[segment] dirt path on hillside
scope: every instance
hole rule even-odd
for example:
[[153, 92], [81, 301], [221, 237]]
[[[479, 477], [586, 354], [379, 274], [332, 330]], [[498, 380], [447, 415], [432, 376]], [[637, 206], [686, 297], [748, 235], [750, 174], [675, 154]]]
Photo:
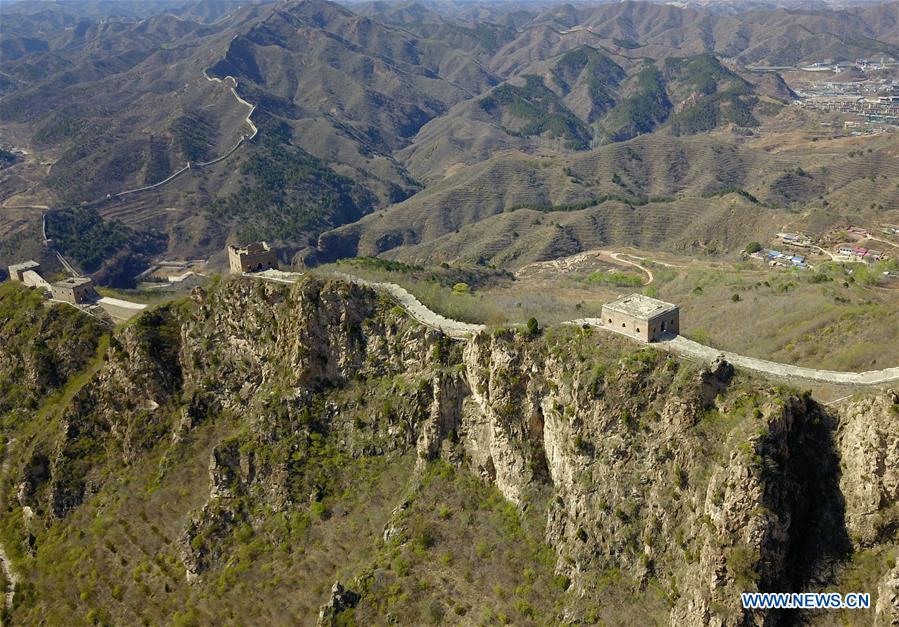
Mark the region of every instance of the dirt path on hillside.
[[563, 258], [539, 262], [534, 262], [521, 267], [515, 272], [515, 276], [521, 276], [528, 271], [552, 270], [557, 272], [574, 270], [581, 263], [592, 258], [604, 261], [613, 265], [625, 265], [637, 268], [646, 276], [647, 280], [643, 285], [650, 285], [654, 280], [654, 275], [650, 269], [633, 260], [648, 262], [671, 268], [683, 267], [627, 253], [602, 249], [593, 249]]
[[650, 285], [654, 280], [654, 275], [649, 269], [636, 262], [625, 259], [622, 258], [622, 253], [612, 252], [608, 255], [613, 259], [621, 263], [636, 267], [646, 274], [647, 280], [644, 284], [644, 286]]

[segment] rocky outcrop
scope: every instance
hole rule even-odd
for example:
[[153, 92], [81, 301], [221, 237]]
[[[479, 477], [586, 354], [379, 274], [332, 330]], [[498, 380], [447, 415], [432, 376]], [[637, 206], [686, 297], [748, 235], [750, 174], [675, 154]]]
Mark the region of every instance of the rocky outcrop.
[[899, 423], [899, 396], [892, 393], [851, 402], [843, 411], [838, 437], [842, 471], [840, 479], [840, 489], [845, 498], [847, 529], [854, 542], [861, 546], [870, 546], [875, 543], [895, 538], [899, 529]]
[[875, 608], [875, 627], [894, 627], [899, 626], [899, 565], [895, 565], [886, 575], [881, 581], [877, 589], [877, 600]]
[[355, 606], [358, 602], [360, 598], [359, 594], [344, 588], [338, 580], [331, 588], [330, 595], [327, 603], [322, 606], [319, 612], [317, 625], [324, 627], [329, 627], [336, 624], [337, 616], [342, 612]]
[[471, 396], [463, 404], [461, 431], [463, 447], [471, 461], [472, 466], [479, 474], [495, 484], [507, 499], [520, 504], [530, 484], [545, 477], [545, 457], [543, 451], [543, 419], [541, 401], [541, 380], [531, 376], [539, 372], [540, 358], [530, 354], [512, 331], [493, 335], [481, 334], [470, 341], [464, 348], [465, 372]]
[[[891, 481], [892, 430], [886, 422], [877, 427], [850, 418], [871, 414], [868, 406], [848, 411], [836, 445], [837, 419], [809, 398], [759, 388], [741, 379], [724, 359], [699, 369], [651, 351], [583, 352], [595, 340], [587, 330], [571, 329], [568, 335], [548, 341], [511, 332], [481, 333], [464, 343], [458, 356], [447, 358], [439, 334], [406, 330], [357, 300], [366, 294], [346, 285], [338, 299], [301, 291], [303, 303], [318, 303], [292, 322], [293, 330], [263, 343], [249, 341], [267, 328], [252, 317], [269, 315], [252, 309], [247, 320], [224, 314], [215, 300], [201, 302], [200, 322], [208, 306], [213, 328], [231, 325], [227, 341], [192, 359], [216, 360], [226, 374], [219, 383], [216, 402], [229, 409], [233, 398], [254, 397], [247, 384], [262, 389], [279, 375], [297, 389], [315, 390], [324, 385], [343, 385], [354, 377], [420, 373], [423, 382], [414, 390], [390, 389], [391, 408], [384, 412], [380, 446], [359, 451], [394, 450], [413, 445], [421, 462], [439, 457], [466, 464], [522, 508], [530, 506], [533, 494], [551, 490], [545, 537], [557, 549], [559, 571], [571, 579], [574, 595], [592, 595], [606, 572], [617, 571], [631, 590], [640, 590], [651, 581], [663, 581], [671, 604], [670, 623], [681, 625], [776, 623], [777, 613], [746, 613], [739, 605], [740, 591], [807, 590], [834, 579], [836, 566], [853, 550], [845, 529], [856, 529], [874, 507], [883, 519], [883, 505], [896, 502]], [[231, 448], [213, 454], [210, 503], [254, 491], [250, 459]], [[873, 502], [867, 486], [854, 496], [847, 477], [878, 474], [879, 501]], [[385, 542], [401, 533], [404, 509], [401, 501], [384, 533]], [[350, 411], [347, 407], [326, 405], [327, 422], [336, 428]], [[265, 286], [258, 296], [279, 303], [278, 288]], [[239, 353], [250, 372], [229, 365]], [[209, 332], [199, 323], [187, 335], [204, 336]], [[346, 330], [347, 322], [363, 331], [355, 336]], [[304, 346], [293, 345], [293, 335], [306, 338]], [[270, 476], [270, 470], [255, 469], [256, 475]], [[287, 321], [272, 319], [275, 328]]]
[[[111, 464], [131, 465], [152, 450], [159, 452], [160, 482], [202, 424], [221, 429], [203, 451], [208, 456], [208, 493], [194, 501], [176, 540], [188, 581], [199, 585], [234, 553], [238, 535], [260, 531], [266, 515], [328, 516], [326, 474], [352, 458], [414, 456], [418, 471], [437, 458], [474, 471], [522, 509], [545, 511], [545, 538], [555, 551], [558, 575], [568, 584], [564, 620], [586, 621], [578, 603], [600, 595], [662, 594], [668, 603], [656, 618], [678, 625], [774, 624], [785, 618], [773, 612], [749, 613], [739, 606], [740, 591], [818, 590], [837, 581], [854, 551], [896, 542], [899, 441], [896, 395], [877, 394], [851, 402], [839, 413], [822, 407], [810, 397], [744, 377], [723, 359], [702, 367], [575, 326], [530, 335], [507, 330], [479, 334], [460, 343], [417, 324], [368, 288], [336, 281], [305, 280], [291, 287], [239, 279], [194, 293], [190, 302], [149, 312], [115, 334], [104, 363], [60, 413], [53, 437], [35, 443], [16, 481], [18, 504], [63, 517], [99, 489]], [[382, 533], [385, 544], [402, 540], [418, 472], [410, 471], [407, 494], [396, 494], [394, 511]], [[896, 570], [890, 566], [878, 578], [876, 617], [885, 625], [895, 620]], [[348, 593], [337, 585], [320, 618], [329, 621], [354, 604]]]
[[180, 554], [188, 583], [196, 583], [205, 572], [222, 558], [228, 545], [228, 541], [237, 525], [245, 523], [247, 519], [246, 513], [240, 505], [221, 501], [211, 501], [206, 503], [198, 515], [191, 520], [180, 539]]
[[419, 459], [423, 461], [432, 460], [438, 457], [443, 443], [447, 441], [453, 442], [458, 441], [459, 434], [462, 424], [462, 406], [464, 398], [468, 395], [468, 389], [465, 380], [457, 373], [437, 372], [431, 382], [432, 394], [428, 419], [423, 422], [419, 432], [417, 447]]

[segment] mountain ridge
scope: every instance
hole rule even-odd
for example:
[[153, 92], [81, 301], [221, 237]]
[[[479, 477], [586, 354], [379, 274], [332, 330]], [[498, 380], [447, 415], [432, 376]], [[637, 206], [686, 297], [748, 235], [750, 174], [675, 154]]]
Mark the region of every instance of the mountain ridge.
[[[604, 143], [630, 140], [642, 134], [732, 133], [736, 145], [759, 124], [777, 124], [776, 115], [796, 96], [778, 75], [749, 71], [745, 63], [832, 56], [828, 36], [838, 25], [864, 49], [844, 46], [844, 54], [873, 54], [892, 45], [888, 5], [843, 10], [757, 10], [733, 15], [635, 2], [587, 7], [484, 6], [402, 5], [395, 10], [367, 4], [360, 11], [319, 0], [230, 6], [214, 19], [202, 4], [174, 4], [170, 15], [119, 15], [100, 21], [93, 5], [80, 13], [59, 7], [37, 14], [5, 6], [2, 45], [15, 52], [0, 64], [0, 112], [10, 123], [0, 140], [34, 155], [0, 171], [3, 203], [11, 207], [47, 206], [58, 209], [157, 182], [187, 164], [225, 153], [244, 132], [241, 108], [200, 75], [235, 76], [237, 94], [254, 105], [261, 136], [217, 166], [185, 176], [137, 198], [112, 198], [98, 208], [102, 218], [120, 220], [129, 228], [157, 230], [171, 255], [217, 255], [227, 242], [262, 234], [309, 261], [320, 234], [374, 211], [390, 211], [457, 172], [517, 151], [565, 162], [572, 150], [601, 150]], [[244, 217], [264, 221], [255, 229], [241, 227], [238, 209], [218, 224], [216, 208], [266, 187], [265, 177], [254, 175], [252, 164], [267, 158], [273, 145], [282, 145], [329, 181], [351, 178], [359, 187], [351, 210], [336, 186], [334, 207], [322, 202], [326, 194], [311, 194], [306, 218], [283, 220], [274, 204], [260, 214], [266, 190]], [[557, 197], [524, 196], [520, 202], [568, 204], [615, 195], [633, 199], [670, 194], [663, 185], [640, 185], [633, 189], [603, 189]], [[27, 238], [36, 217], [24, 222], [10, 211], [9, 228]], [[299, 185], [282, 204], [297, 208], [311, 188]], [[807, 31], [825, 37], [818, 43], [795, 30], [807, 20]], [[12, 263], [14, 251], [32, 248], [9, 245], [2, 256]], [[813, 196], [801, 191], [788, 202], [811, 202]], [[484, 216], [485, 211], [462, 208], [459, 215]], [[36, 21], [44, 19], [46, 31], [34, 38]]]

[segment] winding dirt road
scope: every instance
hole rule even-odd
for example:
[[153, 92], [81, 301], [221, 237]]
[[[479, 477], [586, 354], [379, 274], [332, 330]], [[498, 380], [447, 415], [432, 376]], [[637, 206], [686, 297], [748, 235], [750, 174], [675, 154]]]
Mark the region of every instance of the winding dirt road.
[[[601, 249], [592, 249], [558, 259], [530, 263], [520, 268], [515, 272], [515, 276], [522, 276], [533, 270], [539, 271], [544, 269], [556, 271], [565, 271], [572, 270], [584, 261], [594, 258], [615, 264], [625, 265], [635, 267], [647, 276], [644, 286], [651, 284], [654, 280], [654, 276], [651, 270], [637, 262], [630, 259], [635, 259], [668, 267], [683, 267], [626, 253]], [[629, 260], [623, 257], [631, 257]]]
[[613, 259], [621, 263], [635, 267], [641, 270], [647, 276], [647, 280], [644, 284], [644, 286], [650, 285], [654, 280], [654, 275], [649, 269], [636, 262], [625, 259], [622, 258], [622, 253], [612, 252], [608, 255]]

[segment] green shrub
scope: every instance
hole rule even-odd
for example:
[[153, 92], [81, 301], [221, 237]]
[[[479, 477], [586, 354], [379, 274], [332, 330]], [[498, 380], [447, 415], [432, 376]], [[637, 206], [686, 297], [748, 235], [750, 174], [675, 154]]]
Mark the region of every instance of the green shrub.
[[642, 275], [624, 272], [597, 272], [590, 273], [586, 279], [587, 283], [594, 284], [610, 285], [617, 287], [637, 287], [642, 285], [643, 281]]

